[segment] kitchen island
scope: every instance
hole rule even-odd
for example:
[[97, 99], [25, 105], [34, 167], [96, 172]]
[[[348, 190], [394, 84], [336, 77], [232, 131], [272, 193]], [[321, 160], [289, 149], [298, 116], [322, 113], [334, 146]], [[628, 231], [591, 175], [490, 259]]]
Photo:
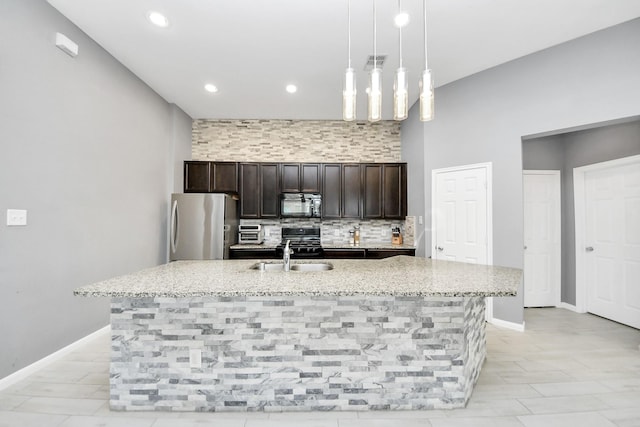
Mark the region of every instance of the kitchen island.
[[241, 260], [175, 262], [77, 289], [76, 296], [111, 297], [112, 353], [110, 371], [110, 405], [113, 410], [206, 411], [369, 410], [453, 408], [466, 406], [486, 354], [483, 297], [515, 295], [523, 273], [519, 269], [476, 265], [403, 256], [379, 260], [331, 260], [333, 270], [313, 272], [252, 270], [253, 261]]

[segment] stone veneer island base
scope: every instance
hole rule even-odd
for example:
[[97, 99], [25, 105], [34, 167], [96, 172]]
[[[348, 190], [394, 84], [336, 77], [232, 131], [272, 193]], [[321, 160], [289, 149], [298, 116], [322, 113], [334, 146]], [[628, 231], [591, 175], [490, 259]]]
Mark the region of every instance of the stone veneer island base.
[[110, 405], [113, 410], [210, 411], [376, 410], [454, 408], [466, 406], [486, 355], [484, 297], [492, 295], [514, 295], [521, 278], [521, 270], [396, 256], [387, 260], [333, 260], [334, 270], [323, 272], [248, 272], [248, 261], [220, 261], [176, 262], [75, 290], [78, 296], [111, 296], [112, 354], [110, 372]]

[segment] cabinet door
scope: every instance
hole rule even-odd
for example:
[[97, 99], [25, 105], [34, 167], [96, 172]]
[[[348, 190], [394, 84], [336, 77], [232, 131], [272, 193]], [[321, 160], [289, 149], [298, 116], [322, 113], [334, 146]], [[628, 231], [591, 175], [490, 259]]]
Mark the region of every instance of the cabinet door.
[[383, 184], [383, 214], [384, 218], [395, 219], [403, 219], [406, 215], [407, 210], [406, 169], [406, 164], [385, 164], [383, 167], [383, 176], [382, 180]]
[[216, 192], [238, 192], [238, 165], [234, 162], [214, 162], [210, 164], [212, 168], [211, 179], [211, 191]]
[[323, 250], [324, 254], [324, 259], [358, 259], [365, 258], [366, 249], [356, 249], [358, 248], [351, 249], [343, 248], [345, 249], [333, 248], [327, 248]]
[[319, 164], [311, 163], [302, 163], [300, 166], [300, 191], [304, 192], [317, 193], [321, 192], [321, 169]]
[[260, 206], [261, 202], [260, 181], [260, 163], [240, 163], [239, 168], [239, 173], [240, 177], [239, 181], [240, 205], [240, 218], [260, 218]]
[[341, 212], [341, 216], [347, 218], [360, 218], [361, 212], [361, 183], [360, 164], [342, 164], [342, 170], [341, 203], [342, 207]]
[[184, 192], [189, 193], [193, 192], [200, 193], [205, 193], [210, 191], [210, 163], [206, 161], [184, 161]]
[[341, 183], [342, 169], [340, 164], [322, 164], [322, 218], [341, 218], [341, 201], [342, 187]]
[[382, 190], [383, 164], [362, 164], [363, 188], [363, 218], [383, 218], [383, 195]]
[[366, 258], [378, 259], [382, 259], [390, 257], [402, 255], [409, 256], [415, 256], [415, 249], [367, 249]]
[[292, 164], [283, 163], [285, 164], [281, 164], [281, 192], [300, 192], [300, 164], [296, 163]]
[[276, 163], [261, 163], [260, 166], [261, 197], [260, 216], [262, 218], [278, 218], [279, 216], [280, 195], [279, 174], [279, 165]]

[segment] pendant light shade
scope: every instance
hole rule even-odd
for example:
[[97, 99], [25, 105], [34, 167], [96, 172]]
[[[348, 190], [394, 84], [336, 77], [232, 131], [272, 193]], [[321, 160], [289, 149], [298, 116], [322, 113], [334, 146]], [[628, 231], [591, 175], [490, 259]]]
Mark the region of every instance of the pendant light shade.
[[424, 53], [425, 67], [422, 73], [419, 86], [420, 90], [419, 98], [420, 106], [420, 113], [419, 117], [421, 121], [429, 121], [433, 119], [434, 115], [434, 95], [433, 78], [430, 70], [428, 66], [427, 45], [427, 23], [426, 0], [423, 0], [424, 26], [423, 28], [424, 32]]
[[401, 67], [396, 70], [394, 85], [394, 120], [405, 120], [408, 116], [408, 82], [406, 69]]
[[420, 89], [419, 101], [420, 103], [420, 121], [429, 121], [433, 119], [434, 115], [434, 95], [433, 82], [431, 70], [427, 69], [423, 71], [419, 85]]
[[368, 120], [371, 122], [375, 122], [381, 120], [382, 116], [382, 71], [378, 67], [371, 70], [369, 77], [368, 109]]
[[352, 121], [356, 119], [356, 85], [355, 72], [353, 68], [347, 68], [345, 75], [343, 91], [343, 121]]
[[356, 78], [355, 71], [351, 66], [351, 30], [350, 7], [350, 0], [348, 2], [348, 67], [345, 73], [343, 89], [343, 121], [352, 121], [356, 119]]
[[382, 116], [382, 71], [377, 67], [378, 63], [376, 40], [377, 35], [376, 20], [376, 0], [373, 0], [373, 68], [370, 72], [369, 77], [368, 110], [368, 120], [371, 122], [375, 122], [381, 120]]

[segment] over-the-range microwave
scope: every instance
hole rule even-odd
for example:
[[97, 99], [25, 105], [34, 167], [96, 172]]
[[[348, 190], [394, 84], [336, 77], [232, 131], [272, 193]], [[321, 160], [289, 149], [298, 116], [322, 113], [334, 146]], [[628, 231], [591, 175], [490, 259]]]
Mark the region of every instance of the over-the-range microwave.
[[304, 217], [309, 218], [321, 218], [321, 195], [317, 193], [281, 193], [281, 207], [280, 211], [281, 217], [296, 217], [300, 218]]

